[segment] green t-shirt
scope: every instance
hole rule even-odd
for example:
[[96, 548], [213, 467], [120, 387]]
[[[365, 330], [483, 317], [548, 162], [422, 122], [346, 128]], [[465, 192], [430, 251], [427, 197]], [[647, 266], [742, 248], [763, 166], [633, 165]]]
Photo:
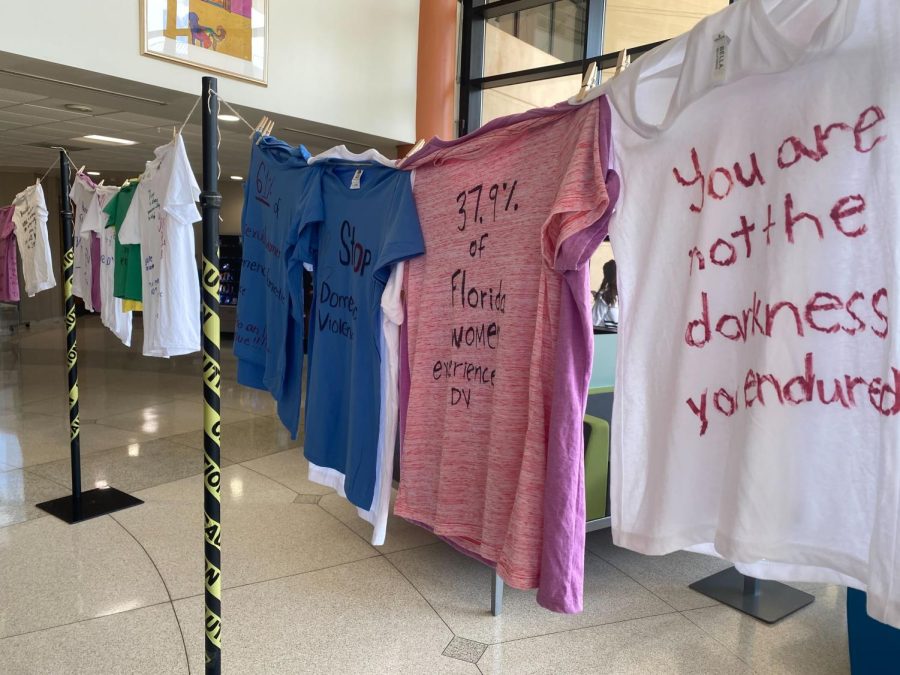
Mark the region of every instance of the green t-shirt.
[[124, 245], [119, 242], [118, 234], [130, 206], [137, 187], [137, 182], [122, 187], [105, 207], [104, 212], [109, 216], [107, 227], [115, 227], [116, 234], [115, 247], [114, 276], [114, 284], [113, 295], [119, 298], [138, 301], [142, 301], [141, 254], [139, 244], [130, 244]]

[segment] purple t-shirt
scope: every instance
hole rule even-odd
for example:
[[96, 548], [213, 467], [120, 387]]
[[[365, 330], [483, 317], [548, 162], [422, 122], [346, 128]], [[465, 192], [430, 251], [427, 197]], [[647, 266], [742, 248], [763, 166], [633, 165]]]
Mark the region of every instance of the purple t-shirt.
[[[561, 247], [556, 260], [556, 271], [560, 273], [564, 282], [559, 305], [559, 327], [547, 445], [542, 556], [538, 600], [541, 605], [553, 611], [571, 613], [581, 611], [583, 603], [585, 520], [583, 423], [593, 355], [593, 339], [588, 260], [607, 234], [608, 221], [619, 192], [618, 176], [610, 169], [610, 109], [605, 97], [600, 100], [598, 155], [604, 172], [609, 201], [607, 211], [597, 222], [567, 239]], [[496, 119], [463, 138], [452, 141], [433, 139], [408, 162], [417, 165], [433, 153], [524, 121], [555, 115], [572, 107], [564, 102], [550, 108], [537, 109], [521, 114]], [[407, 326], [405, 322], [401, 329], [400, 428], [401, 439], [405, 436], [410, 382]]]
[[13, 220], [14, 206], [5, 206], [0, 209], [0, 267], [0, 301], [7, 302], [20, 302], [20, 293], [18, 279], [15, 228]]

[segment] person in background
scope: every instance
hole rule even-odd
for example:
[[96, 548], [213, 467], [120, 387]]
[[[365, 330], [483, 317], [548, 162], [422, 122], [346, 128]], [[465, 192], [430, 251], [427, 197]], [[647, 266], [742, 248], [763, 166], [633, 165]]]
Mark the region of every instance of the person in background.
[[594, 302], [592, 310], [592, 320], [594, 326], [601, 326], [609, 323], [618, 324], [618, 296], [616, 280], [616, 265], [615, 260], [611, 260], [603, 265], [603, 278], [599, 289], [594, 295]]

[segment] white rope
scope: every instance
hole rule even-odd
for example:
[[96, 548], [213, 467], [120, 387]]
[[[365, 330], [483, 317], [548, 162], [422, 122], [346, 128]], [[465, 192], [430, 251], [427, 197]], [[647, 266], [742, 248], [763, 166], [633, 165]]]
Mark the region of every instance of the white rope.
[[252, 131], [257, 131], [257, 128], [252, 125], [236, 110], [216, 91], [212, 91], [213, 94], [236, 116]]
[[59, 161], [58, 157], [48, 168], [38, 181], [40, 183], [48, 176], [51, 171], [55, 168]]
[[199, 104], [201, 97], [198, 96], [193, 105], [190, 111], [181, 126], [179, 127], [178, 131], [179, 135], [181, 133], [193, 114]]

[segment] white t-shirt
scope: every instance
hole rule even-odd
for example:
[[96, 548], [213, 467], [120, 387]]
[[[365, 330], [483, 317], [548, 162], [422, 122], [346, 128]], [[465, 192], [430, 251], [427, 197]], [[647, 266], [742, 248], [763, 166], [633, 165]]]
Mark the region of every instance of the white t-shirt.
[[900, 94], [896, 65], [900, 60], [900, 5], [892, 0], [742, 1], [703, 21], [691, 32], [644, 56], [610, 83], [615, 160], [623, 187], [610, 231], [618, 266], [621, 315], [613, 422], [611, 498], [614, 542], [649, 555], [694, 547], [738, 562], [740, 571], [764, 578], [839, 583], [867, 590], [869, 614], [883, 622], [900, 627], [900, 341], [894, 337], [900, 292]]
[[25, 284], [26, 293], [30, 298], [39, 292], [55, 287], [56, 283], [52, 267], [51, 252], [47, 228], [48, 212], [41, 183], [37, 182], [16, 195], [13, 204], [15, 208], [13, 219], [15, 226], [15, 233], [22, 262], [21, 269]]
[[202, 219], [196, 205], [200, 190], [190, 166], [181, 135], [171, 142], [155, 150], [155, 159], [148, 163], [134, 198], [137, 203], [128, 212], [119, 232], [119, 241], [123, 244], [140, 244], [143, 263], [142, 274], [142, 293], [144, 336], [143, 353], [148, 356], [167, 357], [200, 351], [200, 284], [195, 255], [195, 242], [192, 224]]
[[101, 252], [100, 262], [101, 266], [100, 272], [101, 322], [117, 336], [126, 346], [130, 346], [132, 329], [132, 314], [122, 310], [122, 299], [114, 297], [115, 227], [106, 227], [109, 218], [103, 210], [120, 188], [112, 186], [97, 186], [81, 225], [80, 235], [85, 236], [92, 231], [97, 233], [100, 238]]
[[70, 190], [70, 198], [75, 208], [73, 224], [74, 238], [73, 236], [74, 257], [72, 291], [74, 295], [83, 299], [85, 307], [88, 311], [94, 311], [91, 295], [92, 283], [91, 235], [88, 231], [85, 236], [81, 235], [82, 224], [85, 218], [96, 188], [92, 181], [82, 174], [77, 174]]

